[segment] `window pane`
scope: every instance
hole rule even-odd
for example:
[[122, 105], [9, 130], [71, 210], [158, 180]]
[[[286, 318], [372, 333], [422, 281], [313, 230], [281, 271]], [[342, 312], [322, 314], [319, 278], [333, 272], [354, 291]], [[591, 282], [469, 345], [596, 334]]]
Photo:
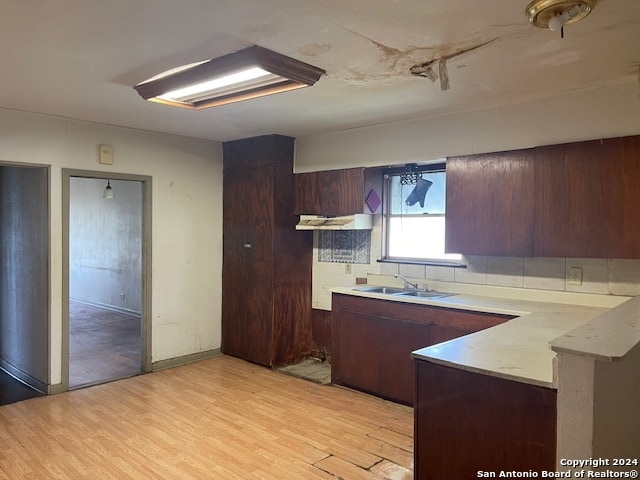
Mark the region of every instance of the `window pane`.
[[388, 257], [399, 258], [439, 259], [458, 260], [462, 257], [458, 254], [445, 254], [444, 242], [445, 236], [445, 216], [436, 217], [426, 216], [411, 216], [409, 217], [391, 217], [387, 218], [388, 234]]
[[[395, 175], [390, 178], [390, 213], [394, 215], [405, 214], [445, 214], [445, 193], [446, 179], [445, 172], [423, 172], [422, 181], [416, 185], [401, 185], [400, 175]], [[407, 205], [407, 200], [414, 205]], [[420, 206], [422, 201], [424, 206]]]

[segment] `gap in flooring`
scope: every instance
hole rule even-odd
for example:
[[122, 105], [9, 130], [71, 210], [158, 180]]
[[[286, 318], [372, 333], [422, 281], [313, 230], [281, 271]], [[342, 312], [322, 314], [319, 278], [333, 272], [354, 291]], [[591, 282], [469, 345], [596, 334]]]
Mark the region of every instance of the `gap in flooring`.
[[331, 367], [329, 362], [325, 360], [319, 360], [315, 358], [306, 358], [296, 363], [277, 368], [276, 370], [293, 376], [326, 385], [331, 383]]

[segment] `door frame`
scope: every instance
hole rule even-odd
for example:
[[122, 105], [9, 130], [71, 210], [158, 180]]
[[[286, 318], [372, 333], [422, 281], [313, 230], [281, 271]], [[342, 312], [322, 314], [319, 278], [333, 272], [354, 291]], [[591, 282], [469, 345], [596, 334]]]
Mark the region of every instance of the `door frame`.
[[151, 346], [152, 324], [151, 326], [152, 284], [152, 177], [150, 176], [113, 172], [82, 170], [62, 168], [62, 175], [62, 271], [63, 275], [62, 284], [62, 391], [69, 391], [69, 258], [70, 236], [69, 228], [70, 214], [70, 181], [71, 177], [93, 179], [105, 179], [135, 181], [141, 182], [142, 192], [142, 234], [141, 245], [142, 249], [141, 292], [141, 373], [152, 371]]

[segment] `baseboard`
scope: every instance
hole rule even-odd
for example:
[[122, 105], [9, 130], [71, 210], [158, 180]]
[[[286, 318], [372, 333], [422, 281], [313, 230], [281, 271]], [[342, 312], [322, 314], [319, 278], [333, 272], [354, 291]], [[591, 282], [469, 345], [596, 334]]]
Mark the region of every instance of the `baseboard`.
[[75, 299], [69, 299], [71, 300], [80, 303], [100, 308], [113, 311], [120, 313], [126, 314], [137, 317], [141, 317], [141, 313], [137, 311], [129, 309], [122, 307], [97, 302], [93, 302]]
[[152, 371], [156, 371], [174, 367], [191, 363], [206, 359], [213, 358], [222, 355], [221, 349], [220, 348], [203, 352], [162, 360], [152, 363]]
[[48, 394], [51, 395], [57, 394], [65, 392], [62, 383], [58, 383], [60, 384], [50, 385], [48, 389]]
[[49, 388], [48, 384], [34, 377], [14, 366], [10, 364], [4, 360], [0, 358], [0, 368], [12, 377], [37, 391], [44, 394], [48, 393]]

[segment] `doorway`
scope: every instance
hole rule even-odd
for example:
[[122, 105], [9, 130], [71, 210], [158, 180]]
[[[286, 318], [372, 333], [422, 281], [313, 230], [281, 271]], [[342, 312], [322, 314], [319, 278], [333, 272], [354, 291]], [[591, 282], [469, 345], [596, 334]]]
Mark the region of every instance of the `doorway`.
[[64, 240], [63, 265], [65, 266], [63, 291], [63, 386], [67, 389], [77, 389], [139, 374], [150, 370], [150, 288], [150, 214], [151, 178], [132, 175], [94, 172], [63, 170], [63, 220]]
[[50, 247], [49, 204], [49, 167], [42, 165], [11, 164], [0, 162], [0, 367], [0, 406], [47, 393], [50, 381], [49, 370], [50, 291], [49, 284]]

